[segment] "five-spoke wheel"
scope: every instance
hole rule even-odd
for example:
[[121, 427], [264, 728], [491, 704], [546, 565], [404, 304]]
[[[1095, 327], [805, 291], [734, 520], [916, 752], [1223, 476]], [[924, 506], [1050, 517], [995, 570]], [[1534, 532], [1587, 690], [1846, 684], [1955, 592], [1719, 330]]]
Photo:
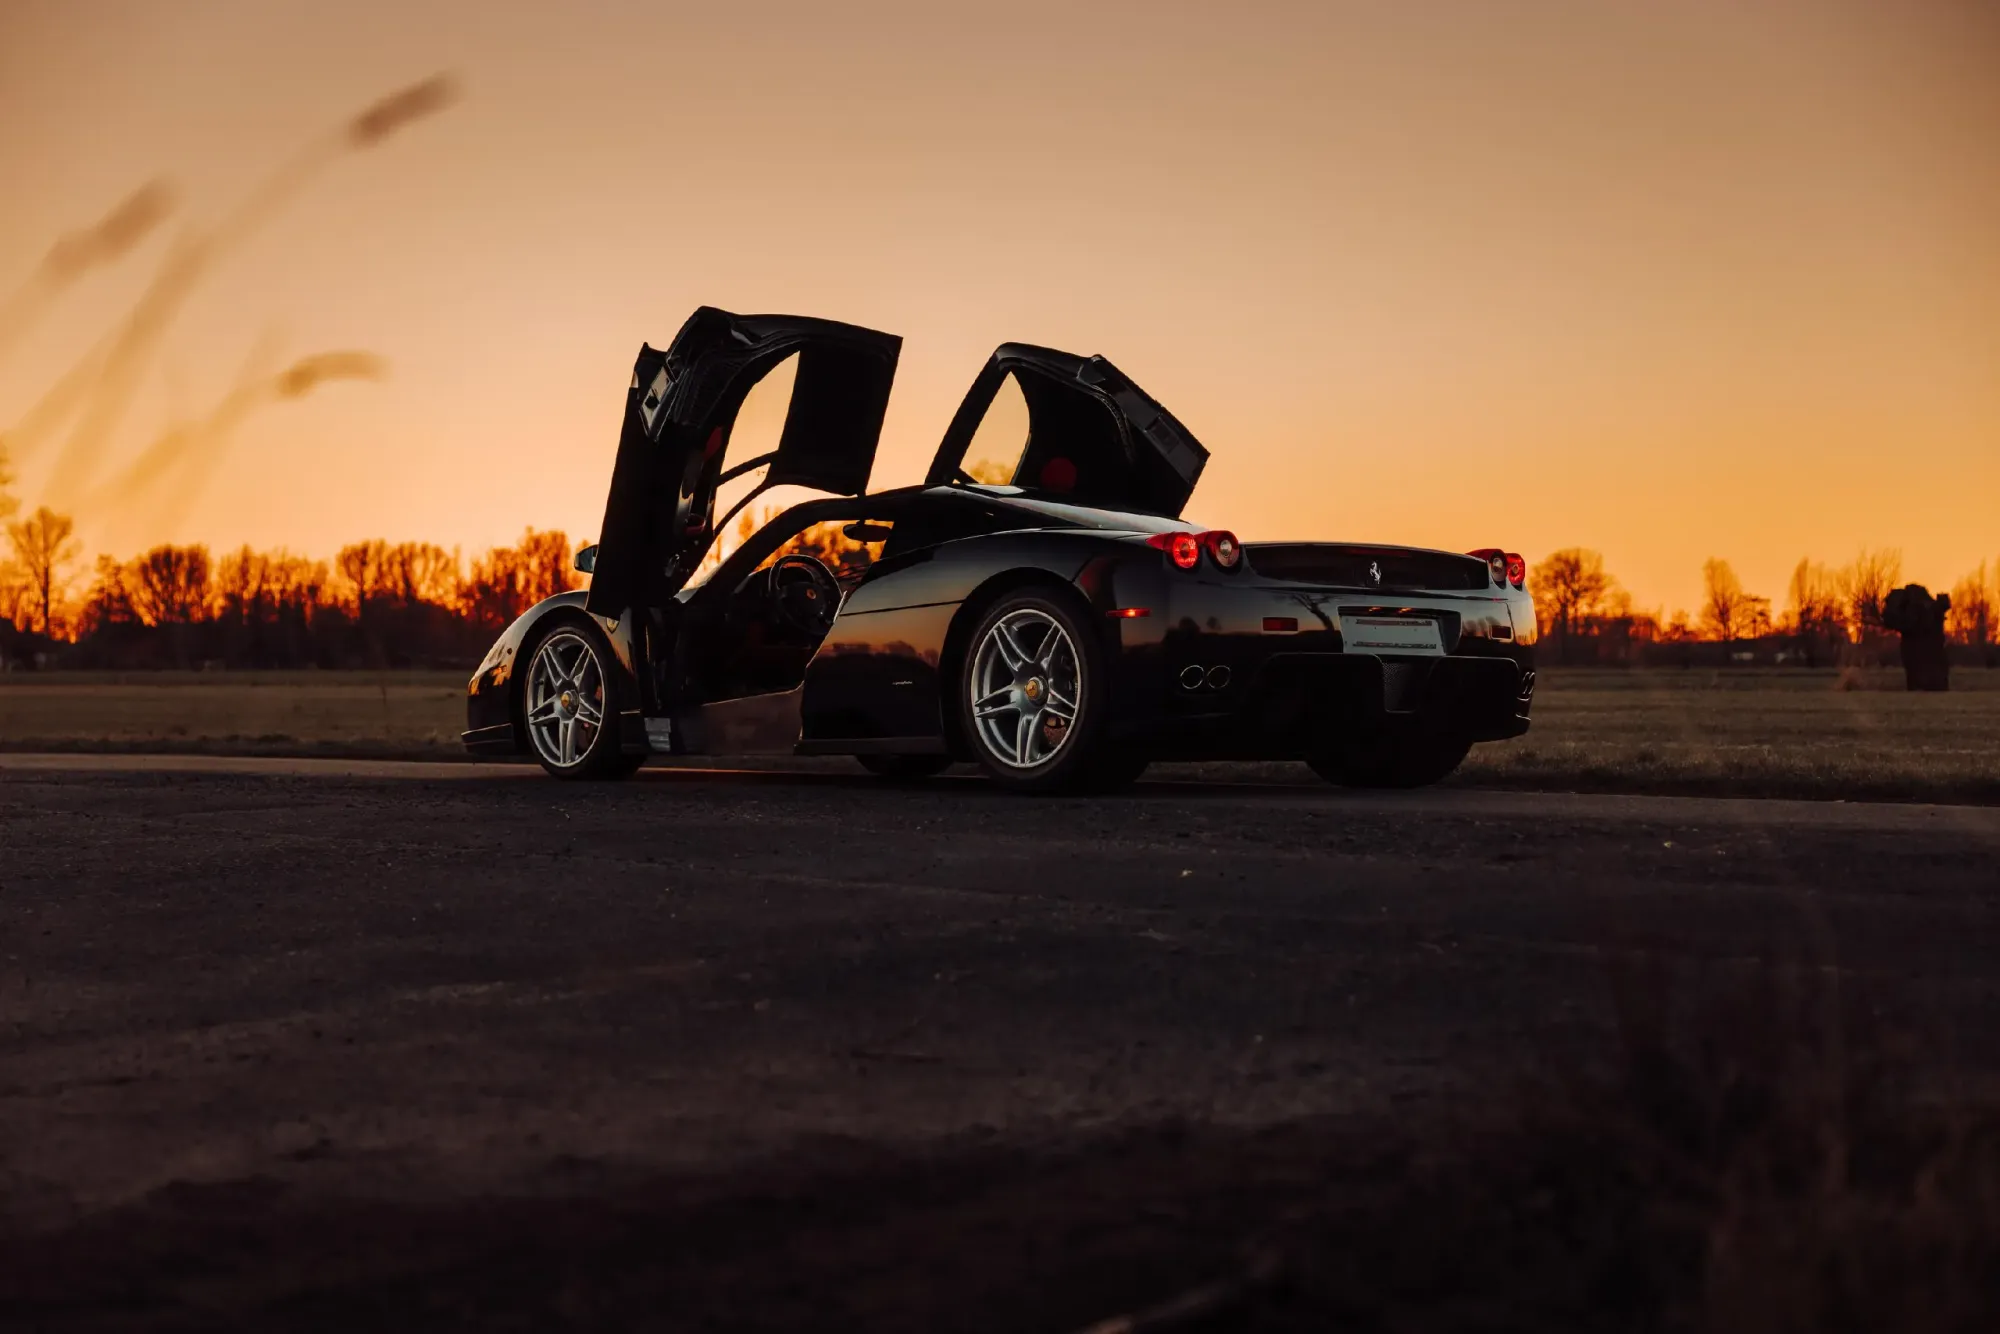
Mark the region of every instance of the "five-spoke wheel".
[[1046, 791], [1128, 783], [1141, 767], [1107, 746], [1101, 736], [1104, 690], [1102, 647], [1090, 634], [1089, 614], [1073, 597], [1035, 587], [1005, 595], [987, 609], [968, 640], [960, 688], [964, 736], [979, 763], [991, 777], [1013, 788]]
[[615, 730], [606, 723], [614, 714], [603, 650], [592, 634], [580, 625], [562, 625], [550, 632], [535, 648], [524, 683], [522, 717], [533, 753], [547, 771], [559, 777], [599, 777], [632, 767], [620, 756]]
[[1085, 679], [1075, 641], [1051, 612], [1031, 605], [1012, 609], [988, 623], [973, 653], [969, 682], [969, 715], [984, 750], [997, 762], [1013, 770], [1028, 771], [1051, 762], [1072, 737]]

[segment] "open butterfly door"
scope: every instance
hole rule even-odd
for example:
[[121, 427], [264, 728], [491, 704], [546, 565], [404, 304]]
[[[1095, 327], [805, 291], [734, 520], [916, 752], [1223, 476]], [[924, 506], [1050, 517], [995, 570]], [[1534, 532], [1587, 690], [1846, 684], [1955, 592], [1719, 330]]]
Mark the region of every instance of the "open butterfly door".
[[[861, 327], [807, 317], [736, 314], [704, 306], [691, 316], [664, 351], [643, 345], [634, 368], [586, 605], [592, 613], [616, 618], [629, 608], [661, 605], [687, 582], [714, 538], [716, 493], [724, 480], [768, 464], [762, 487], [801, 486], [838, 495], [862, 494], [870, 476], [900, 351], [900, 337]], [[730, 459], [730, 437], [745, 397], [757, 382], [794, 353], [799, 361], [778, 448], [755, 459]]]

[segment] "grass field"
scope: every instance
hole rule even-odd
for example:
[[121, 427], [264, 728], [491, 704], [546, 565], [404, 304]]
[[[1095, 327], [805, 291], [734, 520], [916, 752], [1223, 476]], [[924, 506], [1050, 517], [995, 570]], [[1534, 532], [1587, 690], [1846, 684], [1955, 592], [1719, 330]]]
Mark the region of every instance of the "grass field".
[[1900, 671], [1843, 677], [1835, 671], [1737, 669], [1698, 671], [1553, 670], [1544, 674], [1532, 733], [1518, 742], [1479, 747], [1461, 772], [1464, 781], [1488, 785], [1664, 792], [1719, 792], [1870, 799], [2000, 801], [2000, 670], [1958, 669], [1948, 694], [1913, 694], [1902, 691]]
[[[1611, 791], [1713, 793], [1866, 799], [2000, 802], [2000, 670], [1957, 669], [1949, 695], [1905, 694], [1899, 674], [1748, 668], [1724, 670], [1551, 669], [1543, 674], [1533, 733], [1519, 741], [1479, 747], [1454, 781], [1474, 785]], [[12, 674], [0, 678], [0, 750], [126, 750], [455, 757], [463, 724], [464, 674], [447, 672]], [[1170, 766], [1167, 772], [1249, 775], [1243, 766]], [[1262, 777], [1298, 776], [1298, 766], [1255, 766]]]
[[19, 673], [0, 676], [0, 747], [9, 750], [134, 750], [250, 753], [416, 755], [458, 752], [468, 672], [162, 672], [154, 673]]

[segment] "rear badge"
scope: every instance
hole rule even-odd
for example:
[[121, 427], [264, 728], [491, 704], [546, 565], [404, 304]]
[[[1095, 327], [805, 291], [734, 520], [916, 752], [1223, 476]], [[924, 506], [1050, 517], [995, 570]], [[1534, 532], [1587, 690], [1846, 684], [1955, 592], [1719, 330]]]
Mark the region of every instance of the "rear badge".
[[1366, 569], [1370, 583], [1378, 586], [1382, 583], [1382, 572], [1379, 561], [1371, 561]]

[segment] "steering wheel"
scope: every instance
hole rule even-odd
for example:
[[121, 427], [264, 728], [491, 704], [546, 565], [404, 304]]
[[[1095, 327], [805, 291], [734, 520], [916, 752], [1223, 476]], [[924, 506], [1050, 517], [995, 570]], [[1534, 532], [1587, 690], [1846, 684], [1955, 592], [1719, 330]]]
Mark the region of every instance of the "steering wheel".
[[773, 616], [781, 623], [806, 635], [821, 637], [830, 629], [841, 602], [841, 589], [832, 571], [819, 559], [809, 554], [796, 553], [782, 556], [768, 567], [765, 577], [766, 598]]

